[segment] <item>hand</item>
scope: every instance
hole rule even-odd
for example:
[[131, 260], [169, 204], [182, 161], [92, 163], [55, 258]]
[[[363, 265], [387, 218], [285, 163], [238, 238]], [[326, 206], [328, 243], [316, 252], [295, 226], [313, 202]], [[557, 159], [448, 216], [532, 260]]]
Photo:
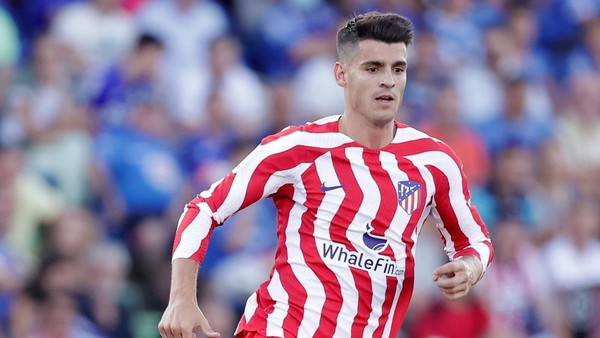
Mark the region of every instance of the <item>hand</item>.
[[434, 270], [433, 281], [434, 280], [446, 298], [453, 300], [466, 296], [471, 286], [472, 286], [478, 281], [481, 276], [483, 268], [481, 261], [475, 256], [469, 255], [443, 265]]
[[198, 263], [190, 259], [174, 259], [172, 266], [172, 276], [169, 303], [158, 326], [162, 338], [195, 338], [197, 334], [193, 333], [199, 329], [208, 337], [211, 338], [221, 337], [219, 333], [213, 330], [197, 304], [197, 293], [196, 286], [198, 270]]
[[220, 333], [214, 331], [210, 326], [207, 319], [194, 301], [185, 299], [180, 302], [170, 302], [164, 313], [158, 326], [160, 334], [162, 338], [196, 338], [194, 331], [200, 329], [203, 334], [210, 338], [215, 338], [220, 337]]

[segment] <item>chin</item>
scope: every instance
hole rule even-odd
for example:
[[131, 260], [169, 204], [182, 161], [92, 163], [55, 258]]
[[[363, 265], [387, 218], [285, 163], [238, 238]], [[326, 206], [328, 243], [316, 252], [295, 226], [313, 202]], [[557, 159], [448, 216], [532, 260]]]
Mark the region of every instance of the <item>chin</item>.
[[380, 111], [372, 115], [371, 121], [374, 125], [378, 126], [383, 127], [390, 123], [394, 120], [395, 116], [395, 112], [387, 111]]

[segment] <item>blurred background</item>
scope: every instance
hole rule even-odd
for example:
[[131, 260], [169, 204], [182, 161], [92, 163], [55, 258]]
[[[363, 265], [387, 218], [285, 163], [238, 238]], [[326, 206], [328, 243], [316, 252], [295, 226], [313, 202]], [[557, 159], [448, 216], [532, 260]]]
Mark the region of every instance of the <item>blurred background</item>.
[[[409, 49], [409, 78], [399, 119], [448, 143], [462, 159], [471, 187], [472, 199], [491, 231], [496, 254], [494, 263], [467, 299], [451, 303], [442, 300], [431, 279], [432, 269], [445, 261], [441, 241], [433, 224], [424, 228], [417, 249], [417, 285], [400, 338], [542, 337], [600, 338], [600, 0], [230, 0], [0, 0], [0, 338], [76, 337], [157, 338], [156, 326], [168, 300], [172, 238], [184, 204], [234, 167], [264, 136], [288, 126], [343, 112], [343, 93], [333, 80], [336, 30], [345, 19], [368, 10], [391, 11], [410, 17], [416, 28], [416, 41]], [[199, 278], [200, 306], [221, 336], [230, 338], [248, 296], [269, 274], [275, 242], [275, 210], [270, 200], [241, 211], [215, 232]]]

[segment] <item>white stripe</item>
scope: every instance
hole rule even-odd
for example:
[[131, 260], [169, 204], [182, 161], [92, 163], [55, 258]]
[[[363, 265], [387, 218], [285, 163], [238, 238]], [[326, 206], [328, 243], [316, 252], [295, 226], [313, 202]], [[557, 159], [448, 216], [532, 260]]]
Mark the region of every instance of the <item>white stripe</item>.
[[274, 270], [272, 278], [267, 286], [267, 289], [272, 299], [276, 300], [274, 306], [274, 310], [267, 317], [267, 323], [266, 332], [267, 336], [282, 337], [284, 336], [283, 326], [283, 322], [289, 310], [288, 301], [288, 295], [281, 283], [280, 277], [278, 272]]
[[[258, 307], [257, 294], [255, 291], [254, 293], [250, 295], [246, 302], [244, 311], [243, 315], [246, 322], [247, 324], [253, 316], [255, 312]], [[236, 333], [239, 329], [239, 323], [236, 329]]]
[[[189, 258], [198, 250], [202, 242], [207, 236], [210, 230], [210, 226], [212, 223], [210, 208], [205, 202], [197, 204], [200, 210], [198, 214], [181, 234], [181, 239], [172, 256], [172, 260], [179, 258]], [[188, 207], [186, 205], [184, 213], [180, 218], [178, 228], [183, 220], [185, 215], [188, 211]]]
[[281, 185], [281, 177], [292, 177], [296, 173], [301, 173], [305, 171], [312, 163], [301, 163], [296, 166], [287, 170], [278, 171], [273, 173], [268, 179], [265, 186], [263, 193], [263, 198], [271, 194], [277, 190]]
[[423, 132], [418, 130], [411, 127], [402, 128], [397, 130], [396, 136], [393, 141], [393, 143], [399, 143], [417, 140], [422, 139], [430, 139], [434, 141], [439, 142], [440, 141], [430, 136]]

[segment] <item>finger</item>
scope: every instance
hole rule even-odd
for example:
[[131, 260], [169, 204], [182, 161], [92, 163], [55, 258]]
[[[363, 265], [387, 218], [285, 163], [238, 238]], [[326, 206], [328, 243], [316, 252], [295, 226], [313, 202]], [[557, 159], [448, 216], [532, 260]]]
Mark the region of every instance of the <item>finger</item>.
[[443, 292], [443, 295], [448, 299], [453, 301], [461, 298], [467, 295], [468, 292], [464, 290], [463, 291], [455, 292]]
[[470, 287], [468, 283], [462, 283], [464, 284], [460, 284], [455, 287], [446, 289], [440, 288], [443, 294], [448, 298], [454, 300], [462, 297], [468, 294]]
[[451, 276], [462, 270], [464, 270], [464, 266], [458, 262], [454, 261], [445, 264], [439, 267], [434, 270], [434, 274], [440, 276]]
[[201, 332], [209, 338], [216, 338], [220, 337], [220, 333], [213, 330], [209, 324], [207, 320], [203, 320], [200, 326]]
[[447, 289], [443, 289], [442, 291], [447, 293], [454, 294], [463, 292], [468, 291], [468, 286], [465, 284], [461, 284], [453, 288]]
[[185, 325], [180, 324], [174, 325], [174, 324], [169, 327], [170, 331], [166, 331], [171, 333], [170, 334], [169, 338], [193, 338], [193, 333], [191, 328], [187, 328], [183, 326]]
[[451, 278], [454, 277], [455, 273], [455, 268], [452, 264], [452, 262], [443, 265], [437, 268], [433, 271], [433, 281], [437, 281], [441, 279]]
[[466, 274], [464, 273], [460, 273], [451, 278], [441, 278], [436, 281], [436, 283], [440, 288], [447, 289], [451, 289], [456, 287], [462, 284], [466, 284], [468, 279]]
[[460, 292], [448, 291], [443, 291], [444, 296], [449, 299], [454, 300], [460, 295]]
[[212, 338], [219, 338], [221, 336], [219, 332], [213, 331], [211, 331], [207, 332], [203, 330], [203, 333], [207, 336], [205, 337]]
[[174, 337], [173, 333], [169, 324], [165, 323], [164, 319], [163, 321], [162, 319], [158, 326], [161, 337], [162, 338], [174, 338]]
[[212, 328], [208, 327], [207, 329], [203, 328], [201, 328], [202, 333], [207, 337], [210, 338], [217, 338], [221, 336], [219, 332], [214, 331]]
[[191, 327], [185, 327], [181, 329], [181, 336], [176, 336], [177, 338], [181, 337], [182, 338], [194, 338], [196, 337], [195, 330]]

